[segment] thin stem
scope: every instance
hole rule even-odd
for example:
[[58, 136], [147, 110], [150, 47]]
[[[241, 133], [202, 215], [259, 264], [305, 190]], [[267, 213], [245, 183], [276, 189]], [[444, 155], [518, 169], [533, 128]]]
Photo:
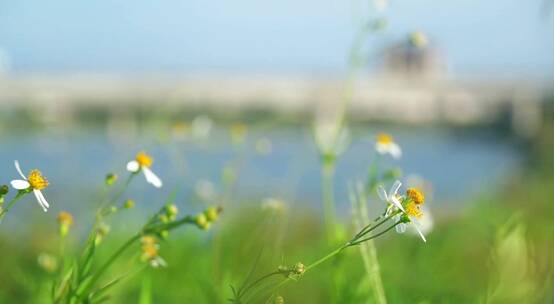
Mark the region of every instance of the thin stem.
[[348, 246], [354, 246], [370, 240], [380, 236], [384, 234], [392, 229], [401, 223], [403, 222], [399, 221], [397, 222], [386, 229], [376, 234], [366, 238], [353, 242]]
[[141, 236], [140, 234], [137, 234], [132, 237], [119, 248], [99, 269], [96, 273], [91, 280], [90, 285], [91, 286], [95, 285], [94, 284], [109, 267], [114, 263], [117, 258], [127, 250], [134, 242], [138, 240]]
[[[304, 274], [310, 270], [314, 268], [335, 256], [340, 253], [345, 249], [362, 243], [364, 242], [378, 237], [389, 231], [396, 226], [402, 222], [400, 221], [381, 232], [367, 238], [361, 240], [355, 241], [350, 241], [325, 256], [314, 262], [306, 267]], [[275, 286], [274, 291], [277, 290], [291, 280], [290, 276]]]
[[380, 221], [374, 225], [372, 226], [375, 222], [368, 224], [363, 228], [360, 231], [353, 239], [357, 239], [363, 236], [377, 228], [393, 217], [397, 215], [397, 212], [395, 212], [387, 216]]
[[21, 199], [25, 194], [30, 193], [26, 191], [18, 191], [17, 195], [10, 200], [7, 204], [7, 207], [1, 210], [0, 213], [0, 219], [2, 219], [5, 215], [15, 203]]
[[238, 293], [238, 298], [240, 298], [240, 296], [246, 294], [246, 292], [264, 280], [274, 275], [277, 275], [281, 273], [282, 272], [276, 271], [267, 274], [259, 278], [250, 284]]
[[325, 227], [328, 241], [331, 241], [333, 238], [333, 231], [336, 219], [336, 213], [334, 201], [334, 191], [333, 186], [335, 166], [334, 161], [328, 162], [324, 162], [322, 166], [322, 194], [324, 211]]
[[327, 255], [314, 262], [306, 267], [305, 272], [315, 267], [333, 257], [349, 246], [348, 243], [338, 248]]
[[104, 212], [104, 208], [107, 206], [112, 205], [118, 201], [125, 192], [129, 186], [132, 180], [138, 173], [139, 172], [135, 173], [131, 173], [127, 178], [124, 184], [115, 195], [111, 200], [107, 200], [105, 203], [101, 204], [100, 208], [98, 210], [97, 216], [102, 217], [109, 214], [110, 213], [106, 214]]
[[133, 243], [137, 241], [145, 234], [154, 233], [158, 233], [165, 230], [171, 230], [176, 228], [184, 224], [190, 223], [194, 223], [194, 217], [190, 216], [186, 216], [181, 219], [173, 222], [172, 222], [143, 228], [141, 232], [133, 236], [118, 249], [99, 269], [93, 277], [90, 282], [90, 286], [93, 286], [94, 284], [109, 267], [130, 247]]

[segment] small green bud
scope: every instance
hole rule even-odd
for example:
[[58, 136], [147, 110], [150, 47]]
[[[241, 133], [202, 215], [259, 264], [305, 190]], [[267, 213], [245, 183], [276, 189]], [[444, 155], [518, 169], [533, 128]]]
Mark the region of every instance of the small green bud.
[[214, 206], [207, 208], [204, 213], [205, 214], [208, 221], [210, 222], [214, 222], [218, 218], [219, 214], [221, 211], [222, 210], [221, 207], [212, 207]]
[[4, 195], [8, 194], [9, 190], [9, 187], [7, 185], [3, 185], [1, 186], [0, 187], [0, 196], [4, 196]]
[[107, 186], [111, 186], [117, 182], [118, 176], [117, 175], [113, 173], [108, 173], [105, 178], [105, 182]]
[[285, 302], [283, 297], [281, 296], [276, 296], [273, 302], [275, 304], [284, 304]]
[[206, 230], [209, 228], [210, 224], [205, 214], [203, 213], [196, 215], [195, 221], [196, 225], [201, 229]]
[[118, 210], [119, 209], [115, 206], [111, 206], [110, 208], [110, 212], [112, 213], [116, 213]]
[[95, 244], [98, 245], [101, 243], [104, 238], [110, 231], [110, 226], [104, 223], [101, 223], [97, 229], [97, 232], [95, 238]]
[[63, 211], [58, 214], [58, 218], [57, 218], [59, 225], [59, 232], [62, 237], [65, 237], [69, 232], [70, 228], [73, 224], [73, 217], [69, 212]]
[[169, 235], [169, 231], [168, 230], [164, 230], [160, 232], [160, 234], [161, 238], [166, 239], [167, 239]]
[[292, 271], [293, 271], [294, 274], [298, 275], [302, 275], [305, 271], [305, 265], [303, 263], [299, 262], [295, 264]]
[[177, 215], [179, 211], [177, 206], [174, 204], [168, 204], [166, 207], [166, 213], [168, 217], [170, 220], [174, 220]]
[[123, 207], [126, 209], [130, 209], [134, 207], [135, 205], [135, 204], [134, 200], [130, 199], [127, 199], [124, 203]]
[[166, 223], [170, 222], [170, 220], [168, 216], [166, 215], [168, 214], [160, 214], [159, 213], [158, 218], [162, 223]]

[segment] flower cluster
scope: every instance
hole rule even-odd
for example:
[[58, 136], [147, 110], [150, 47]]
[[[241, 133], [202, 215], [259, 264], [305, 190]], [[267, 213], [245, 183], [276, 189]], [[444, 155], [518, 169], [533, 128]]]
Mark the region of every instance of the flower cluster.
[[164, 259], [159, 256], [159, 246], [158, 241], [156, 237], [151, 235], [146, 235], [141, 238], [141, 260], [150, 264], [153, 268], [168, 266]]
[[377, 192], [381, 200], [387, 203], [387, 209], [385, 215], [387, 216], [394, 215], [395, 220], [400, 222], [396, 227], [396, 231], [400, 233], [405, 232], [407, 223], [411, 224], [425, 243], [426, 239], [421, 230], [418, 220], [423, 214], [421, 207], [424, 203], [425, 199], [423, 193], [419, 190], [415, 188], [411, 188], [407, 189], [406, 194], [401, 196], [398, 192], [402, 184], [400, 181], [395, 181], [388, 193], [386, 191], [383, 186], [379, 186]]
[[208, 208], [203, 212], [195, 216], [195, 224], [201, 229], [205, 230], [209, 229], [209, 228], [214, 221], [216, 221], [222, 211], [222, 207], [215, 207], [213, 206]]
[[277, 271], [278, 273], [283, 275], [287, 278], [295, 279], [299, 279], [306, 271], [306, 267], [303, 263], [299, 262], [297, 262], [297, 263], [291, 266], [279, 266]]

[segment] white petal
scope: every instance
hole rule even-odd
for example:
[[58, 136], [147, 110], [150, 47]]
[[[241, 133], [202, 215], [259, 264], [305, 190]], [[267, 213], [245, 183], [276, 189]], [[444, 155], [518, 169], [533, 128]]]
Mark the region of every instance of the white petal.
[[406, 230], [406, 225], [405, 223], [402, 223], [398, 224], [395, 228], [398, 233], [404, 233]]
[[128, 162], [126, 166], [127, 171], [134, 173], [138, 172], [140, 168], [140, 166], [138, 162], [134, 160]]
[[13, 180], [10, 182], [12, 187], [17, 190], [24, 190], [29, 188], [30, 186], [29, 182], [25, 180]]
[[400, 188], [402, 184], [400, 181], [396, 180], [391, 187], [389, 194], [389, 196], [395, 196], [397, 195]]
[[144, 173], [147, 182], [153, 185], [157, 188], [161, 188], [162, 186], [162, 182], [159, 177], [154, 174], [148, 167], [143, 167], [142, 169]]
[[405, 211], [400, 202], [396, 196], [391, 196], [390, 201], [394, 206], [401, 210], [405, 213]]
[[385, 202], [388, 202], [388, 196], [384, 188], [380, 185], [379, 185], [377, 189], [377, 193], [380, 199]]
[[48, 203], [45, 201], [44, 197], [40, 191], [38, 190], [33, 190], [33, 192], [37, 200], [37, 201], [42, 208], [43, 208], [44, 212], [47, 212], [47, 207]]
[[16, 159], [14, 162], [15, 167], [17, 171], [24, 180], [27, 180], [26, 176], [23, 173], [20, 167], [20, 165], [18, 161]]
[[45, 198], [43, 194], [40, 190], [36, 190], [38, 191], [38, 194], [41, 198], [43, 205], [47, 208], [51, 207], [50, 206], [46, 199]]
[[402, 156], [402, 152], [399, 145], [395, 143], [391, 143], [389, 148], [389, 152], [392, 156], [393, 158], [398, 159]]
[[388, 146], [380, 143], [376, 143], [375, 148], [375, 149], [379, 154], [383, 155], [387, 153], [388, 151]]
[[416, 230], [424, 242], [426, 242], [426, 239], [419, 227], [419, 222], [414, 218], [409, 219], [411, 220], [412, 225]]

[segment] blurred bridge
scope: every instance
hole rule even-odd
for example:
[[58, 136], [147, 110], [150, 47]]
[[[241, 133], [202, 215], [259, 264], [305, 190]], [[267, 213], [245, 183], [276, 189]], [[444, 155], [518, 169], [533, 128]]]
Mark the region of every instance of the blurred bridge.
[[[283, 113], [310, 113], [319, 108], [336, 106], [344, 100], [345, 84], [344, 78], [330, 76], [324, 73], [307, 75], [198, 73], [187, 75], [120, 75], [90, 74], [0, 75], [0, 109], [19, 107], [28, 107], [58, 115], [69, 115], [83, 107], [102, 107], [118, 109], [136, 106], [198, 107], [215, 111], [241, 111], [245, 109], [261, 109]], [[435, 77], [399, 76], [390, 73], [372, 77], [360, 77], [356, 82], [352, 101], [349, 106], [350, 114], [357, 118], [401, 123], [420, 124], [442, 122], [459, 125], [470, 125], [508, 119], [518, 135], [531, 136], [541, 124], [541, 102], [547, 87], [536, 83], [517, 80], [465, 79], [450, 79], [446, 77]]]

